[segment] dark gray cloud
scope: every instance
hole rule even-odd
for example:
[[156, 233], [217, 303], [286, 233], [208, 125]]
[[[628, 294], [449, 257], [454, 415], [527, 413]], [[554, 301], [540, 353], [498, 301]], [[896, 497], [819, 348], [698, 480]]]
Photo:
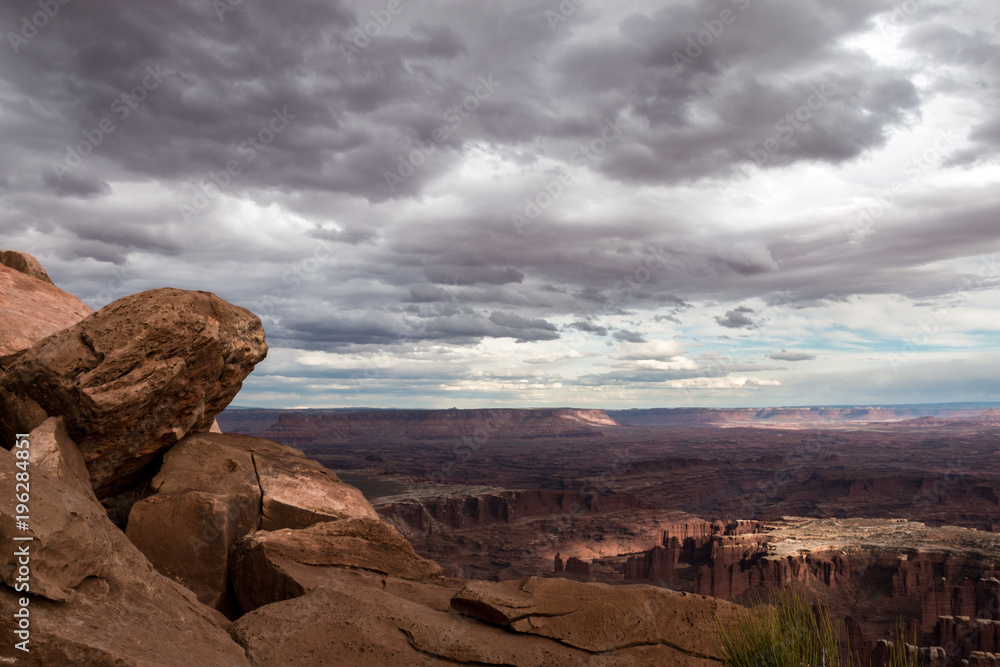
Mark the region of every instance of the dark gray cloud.
[[723, 316], [716, 316], [714, 319], [720, 326], [737, 329], [742, 328], [753, 328], [758, 324], [749, 316], [757, 312], [755, 310], [744, 306], [741, 306], [735, 309], [727, 311]]
[[586, 321], [577, 321], [568, 325], [572, 328], [583, 332], [595, 334], [599, 336], [604, 336], [608, 335], [608, 328]]
[[[795, 333], [778, 333], [772, 322], [815, 317], [817, 365], [837, 355], [826, 347], [886, 347], [910, 335], [856, 314], [911, 301], [936, 307], [969, 305], [1000, 284], [988, 258], [1000, 250], [995, 162], [1000, 149], [999, 9], [987, 0], [925, 4], [909, 13], [890, 0], [661, 3], [585, 4], [554, 30], [545, 14], [555, 3], [510, 0], [494, 5], [441, 0], [406, 5], [383, 26], [369, 24], [380, 2], [299, 0], [278, 4], [247, 0], [221, 14], [210, 1], [68, 3], [28, 40], [6, 40], [0, 64], [0, 236], [38, 255], [58, 283], [97, 307], [120, 295], [166, 284], [212, 291], [262, 314], [275, 347], [350, 357], [426, 345], [464, 358], [474, 350], [499, 363], [511, 341], [539, 348], [507, 362], [567, 363], [591, 378], [605, 377], [599, 364], [654, 360], [607, 359], [621, 345], [679, 338], [740, 358], [715, 366], [693, 352], [702, 368], [614, 368], [607, 377], [622, 386], [750, 373], [743, 385], [761, 388], [774, 370], [753, 363], [801, 346], [808, 327], [797, 321]], [[14, 30], [39, 9], [36, 0], [12, 0], [0, 6], [0, 22]], [[978, 304], [953, 320], [961, 344], [990, 327]], [[489, 391], [459, 371], [453, 360], [426, 373], [438, 386], [450, 377], [476, 396]], [[691, 47], [726, 10], [734, 19]], [[572, 377], [540, 375], [538, 381], [574, 386]], [[311, 371], [290, 362], [285, 376]], [[918, 330], [923, 306], [909, 314]]]
[[621, 342], [642, 343], [647, 342], [646, 337], [640, 333], [623, 329], [616, 331], [613, 335], [614, 339]]

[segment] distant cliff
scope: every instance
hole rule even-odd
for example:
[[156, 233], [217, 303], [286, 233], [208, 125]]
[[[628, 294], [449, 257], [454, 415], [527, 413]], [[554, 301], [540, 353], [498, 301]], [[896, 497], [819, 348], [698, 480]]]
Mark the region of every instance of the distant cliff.
[[608, 410], [607, 414], [618, 423], [624, 426], [704, 425], [736, 424], [759, 425], [765, 424], [898, 422], [928, 418], [936, 418], [938, 424], [950, 420], [994, 422], [997, 418], [997, 410], [990, 404], [946, 404], [942, 405], [861, 406], [845, 407], [786, 407], [717, 409], [709, 408], [666, 408], [615, 410]]
[[529, 409], [453, 410], [361, 410], [352, 412], [319, 410], [272, 411], [262, 410], [231, 410], [220, 418], [220, 425], [229, 432], [239, 432], [300, 445], [380, 439], [403, 440], [437, 440], [467, 437], [495, 437], [517, 439], [600, 437], [603, 429], [615, 428], [619, 425], [602, 410], [564, 409]]

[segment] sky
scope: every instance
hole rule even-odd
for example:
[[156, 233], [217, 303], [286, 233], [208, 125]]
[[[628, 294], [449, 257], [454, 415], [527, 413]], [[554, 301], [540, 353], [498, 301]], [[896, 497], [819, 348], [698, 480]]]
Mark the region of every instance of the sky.
[[271, 353], [246, 381], [235, 405], [271, 407], [631, 407], [874, 404], [1000, 400], [1000, 6], [993, 0], [745, 0], [665, 1], [530, 0], [468, 1], [197, 0], [6, 0], [0, 8], [0, 246], [33, 253], [57, 283], [95, 309], [127, 294], [167, 286], [210, 291], [261, 316]]

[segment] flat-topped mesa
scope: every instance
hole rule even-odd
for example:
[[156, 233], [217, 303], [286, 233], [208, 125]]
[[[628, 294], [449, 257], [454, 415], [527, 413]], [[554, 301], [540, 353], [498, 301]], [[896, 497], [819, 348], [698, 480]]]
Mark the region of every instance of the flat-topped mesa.
[[149, 463], [188, 433], [210, 430], [215, 416], [225, 408], [242, 386], [242, 381], [267, 352], [261, 320], [247, 310], [234, 306], [211, 293], [164, 288], [124, 297], [28, 349], [11, 364], [0, 379], [0, 436], [8, 443], [17, 432], [28, 433], [49, 417], [64, 416], [67, 431], [83, 455], [97, 496], [105, 497], [129, 486]]
[[873, 422], [884, 423], [904, 423], [914, 426], [922, 423], [939, 424], [952, 420], [975, 421], [990, 417], [980, 408], [969, 406], [913, 406], [793, 407], [753, 408], [666, 408], [609, 410], [607, 414], [621, 425], [632, 426], [725, 425], [831, 424], [842, 423], [868, 424]]
[[392, 410], [331, 413], [319, 410], [281, 413], [275, 423], [258, 435], [274, 440], [299, 443], [303, 445], [378, 438], [420, 440], [437, 440], [467, 437], [482, 438], [530, 439], [601, 436], [601, 429], [614, 428], [618, 424], [603, 410], [559, 409]]

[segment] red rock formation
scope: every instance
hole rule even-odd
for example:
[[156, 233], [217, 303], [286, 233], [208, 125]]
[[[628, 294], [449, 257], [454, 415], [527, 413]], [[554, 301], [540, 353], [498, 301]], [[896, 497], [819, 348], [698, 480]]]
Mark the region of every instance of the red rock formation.
[[973, 651], [979, 651], [991, 653], [1000, 653], [1000, 620], [995, 620], [964, 616], [943, 616], [938, 619], [930, 638], [932, 643], [949, 649], [949, 653], [961, 657], [967, 657]]
[[632, 496], [549, 490], [515, 490], [467, 496], [448, 496], [408, 501], [396, 502], [378, 507], [379, 514], [385, 519], [401, 527], [405, 526], [421, 532], [430, 530], [433, 525], [451, 528], [464, 528], [473, 525], [487, 525], [497, 523], [511, 523], [523, 518], [553, 514], [610, 512], [644, 507], [644, 503]]
[[24, 252], [9, 250], [0, 250], [0, 265], [5, 266], [19, 272], [46, 283], [53, 284], [51, 279], [45, 270], [34, 256]]
[[566, 561], [565, 570], [567, 574], [569, 574], [581, 577], [586, 577], [590, 575], [590, 567], [588, 563], [575, 557], [571, 557]]
[[9, 267], [0, 263], [0, 369], [9, 364], [3, 358], [25, 350], [44, 338], [73, 325], [92, 313], [92, 309], [73, 296], [46, 281]]
[[71, 327], [36, 344], [17, 358], [0, 378], [0, 438], [8, 443], [16, 432], [28, 433], [50, 416], [64, 416], [67, 430], [84, 456], [97, 497], [105, 497], [127, 487], [156, 457], [190, 432], [209, 431], [214, 418], [236, 395], [244, 379], [267, 353], [262, 324], [256, 316], [209, 293], [166, 288], [133, 295], [118, 300]]

